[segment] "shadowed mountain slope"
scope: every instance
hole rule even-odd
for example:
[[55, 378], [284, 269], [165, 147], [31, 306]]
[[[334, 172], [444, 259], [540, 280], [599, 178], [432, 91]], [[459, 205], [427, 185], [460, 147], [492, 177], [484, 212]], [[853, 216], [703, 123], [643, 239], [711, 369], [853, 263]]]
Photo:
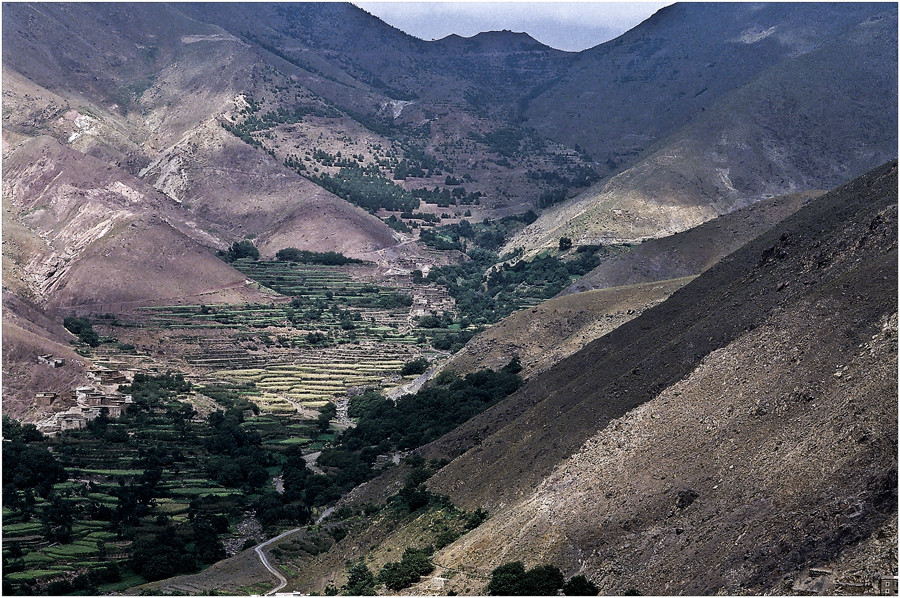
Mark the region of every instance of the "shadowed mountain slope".
[[[783, 592], [804, 569], [835, 560], [853, 560], [857, 544], [887, 530], [896, 513], [897, 164], [892, 162], [820, 198], [722, 260], [673, 295], [534, 378], [515, 394], [418, 452], [426, 458], [452, 459], [428, 481], [429, 490], [447, 495], [463, 508], [488, 508], [492, 520], [436, 555], [437, 574], [456, 578], [447, 590], [481, 586], [493, 567], [512, 560], [560, 566], [567, 575], [584, 573], [611, 594], [634, 588], [644, 593]], [[351, 501], [375, 500], [397, 490], [403, 473], [391, 472], [353, 492]]]
[[444, 491], [467, 506], [498, 507], [539, 482], [555, 464], [608, 422], [650, 399], [692, 371], [705, 356], [761, 324], [772, 313], [813, 298], [839, 302], [841, 309], [834, 310], [845, 323], [828, 329], [854, 348], [870, 334], [882, 317], [896, 311], [896, 163], [891, 163], [826, 195], [724, 259], [667, 300], [601, 338], [529, 383], [524, 389], [451, 434], [428, 454], [439, 454], [479, 434], [483, 442], [437, 474], [430, 484], [433, 489]]
[[707, 222], [687, 231], [658, 239], [650, 239], [626, 253], [609, 259], [581, 278], [560, 295], [564, 295], [597, 289], [637, 284], [699, 274], [710, 267], [723, 257], [764, 232], [822, 193], [816, 192], [806, 192], [764, 200]]
[[[563, 235], [580, 244], [641, 240], [679, 232], [754, 201], [800, 190], [831, 188], [896, 156], [897, 102], [897, 13], [892, 6], [841, 5], [833, 15], [847, 20], [836, 31], [829, 28], [814, 43], [785, 46], [779, 59], [693, 114], [681, 127], [647, 141], [633, 165], [606, 182], [547, 212], [508, 243], [505, 250], [523, 248], [528, 256], [555, 245]], [[596, 119], [600, 122], [624, 123], [630, 110], [659, 117], [667, 111], [624, 101], [615, 118]], [[798, 9], [810, 22], [799, 31], [822, 24], [830, 14], [824, 5], [807, 5]], [[705, 4], [680, 6], [677, 10], [703, 13]], [[746, 5], [720, 5], [716, 10], [745, 11]], [[764, 10], [787, 10], [786, 5], [766, 5]], [[774, 32], [766, 43], [783, 45]], [[680, 109], [691, 102], [676, 101], [673, 109]], [[656, 82], [651, 78], [644, 81], [653, 92]], [[679, 76], [673, 79], [681, 83], [693, 80]], [[775, 31], [786, 31], [787, 24], [775, 27]], [[617, 138], [629, 138], [629, 134], [619, 131]], [[654, 66], [654, 61], [634, 63]], [[728, 44], [746, 44], [738, 39]]]
[[[863, 22], [897, 19], [895, 9], [887, 5], [856, 3], [819, 4], [799, 3], [681, 3], [665, 7], [644, 22], [614, 40], [581, 52], [566, 73], [530, 101], [524, 113], [525, 123], [568, 145], [578, 144], [589, 150], [600, 163], [612, 159], [620, 167], [634, 163], [634, 157], [662, 138], [677, 131], [717, 101], [763, 74], [765, 70], [784, 60], [806, 54], [854, 31]], [[831, 68], [844, 68], [836, 62]]]

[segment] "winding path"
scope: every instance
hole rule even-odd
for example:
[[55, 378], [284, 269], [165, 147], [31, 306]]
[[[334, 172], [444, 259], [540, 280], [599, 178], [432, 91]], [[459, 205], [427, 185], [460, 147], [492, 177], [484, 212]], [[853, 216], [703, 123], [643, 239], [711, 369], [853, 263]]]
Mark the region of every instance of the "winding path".
[[267, 546], [282, 539], [287, 536], [298, 531], [303, 528], [296, 528], [287, 531], [271, 539], [256, 546], [255, 550], [261, 562], [267, 570], [279, 579], [279, 584], [264, 595], [272, 595], [284, 588], [287, 584], [287, 579], [283, 574], [270, 564], [263, 550]]
[[[287, 579], [281, 572], [271, 565], [263, 550], [267, 546], [305, 528], [301, 527], [289, 530], [280, 534], [256, 546], [255, 551], [264, 567], [279, 580], [279, 584], [268, 592], [264, 595], [272, 595], [283, 589], [287, 584]], [[320, 523], [334, 512], [334, 507], [328, 507], [315, 522]]]

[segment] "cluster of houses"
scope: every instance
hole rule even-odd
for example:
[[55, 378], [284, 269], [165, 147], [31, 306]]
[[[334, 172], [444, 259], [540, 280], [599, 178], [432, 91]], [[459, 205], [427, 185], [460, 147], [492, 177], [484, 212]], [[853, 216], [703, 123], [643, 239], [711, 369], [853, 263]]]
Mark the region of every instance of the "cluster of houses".
[[50, 367], [55, 368], [63, 367], [65, 364], [65, 359], [61, 358], [57, 358], [50, 354], [43, 354], [38, 356], [38, 363], [50, 366]]
[[[105, 409], [109, 417], [114, 418], [120, 417], [128, 405], [132, 403], [132, 397], [118, 392], [110, 387], [129, 383], [129, 375], [118, 370], [103, 368], [93, 368], [87, 371], [88, 378], [96, 384], [77, 387], [74, 392], [75, 404], [66, 410], [55, 414], [37, 425], [38, 429], [46, 435], [53, 435], [59, 432], [85, 428], [89, 422], [99, 416]], [[48, 407], [61, 398], [57, 393], [49, 392], [36, 393], [35, 404], [40, 407]]]
[[451, 311], [455, 309], [455, 302], [451, 297], [447, 289], [441, 286], [431, 286], [415, 288], [415, 294], [413, 298], [413, 303], [410, 314], [414, 317], [420, 317], [428, 314], [432, 312], [438, 312]]

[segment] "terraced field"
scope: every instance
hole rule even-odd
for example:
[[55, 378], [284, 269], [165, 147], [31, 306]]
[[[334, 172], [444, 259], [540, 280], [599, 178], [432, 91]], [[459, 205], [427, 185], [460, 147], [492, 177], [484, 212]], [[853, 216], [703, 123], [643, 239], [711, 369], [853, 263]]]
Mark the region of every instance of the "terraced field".
[[[448, 330], [416, 328], [418, 317], [431, 311], [453, 309], [453, 299], [439, 286], [414, 284], [409, 276], [389, 277], [393, 287], [376, 284], [375, 268], [367, 265], [324, 266], [240, 259], [233, 264], [261, 284], [274, 290], [273, 301], [266, 304], [170, 305], [140, 308], [126, 320], [114, 322], [104, 333], [124, 339], [150, 331], [157, 333], [157, 343], [169, 356], [176, 351], [193, 380], [206, 384], [254, 382], [256, 389], [251, 399], [265, 412], [285, 414], [307, 412], [359, 388], [378, 387], [387, 390], [404, 381], [398, 375], [404, 363], [422, 356], [435, 359], [443, 354], [430, 346], [435, 337], [446, 334]], [[116, 355], [114, 350], [104, 348], [104, 357], [135, 361], [134, 356]]]
[[346, 302], [373, 293], [388, 293], [389, 291], [359, 279], [363, 269], [352, 266], [337, 266], [311, 265], [277, 261], [257, 261], [244, 258], [233, 261], [232, 265], [247, 276], [282, 295], [291, 296], [325, 297], [328, 292]]
[[[30, 510], [3, 508], [4, 561], [14, 565], [4, 573], [4, 581], [19, 589], [57, 581], [71, 580], [85, 572], [112, 567], [119, 578], [96, 587], [103, 592], [113, 592], [147, 581], [128, 572], [133, 541], [117, 534], [115, 521], [125, 501], [123, 490], [143, 484], [148, 470], [156, 468], [162, 475], [154, 485], [153, 498], [140, 516], [139, 529], [153, 530], [166, 522], [187, 524], [199, 508], [228, 517], [232, 534], [254, 494], [241, 487], [225, 487], [210, 479], [207, 466], [209, 456], [206, 445], [210, 429], [202, 424], [190, 422], [180, 429], [166, 415], [156, 415], [128, 425], [127, 442], [113, 442], [95, 438], [86, 431], [63, 435], [51, 441], [53, 453], [68, 473], [68, 480], [53, 485], [51, 494], [73, 514], [70, 537], [61, 541], [47, 538], [47, 515], [51, 502], [37, 495]], [[334, 433], [317, 431], [315, 423], [295, 415], [288, 417], [262, 415], [243, 422], [241, 427], [259, 434], [265, 447], [276, 455], [296, 445], [313, 452], [334, 439]], [[165, 465], [151, 464], [150, 454], [163, 445], [163, 453], [179, 455]], [[107, 429], [126, 428], [124, 423], [110, 423]], [[205, 507], [196, 506], [198, 497], [205, 500]]]
[[363, 346], [359, 348], [334, 350], [324, 349], [316, 355], [302, 356], [297, 364], [275, 365], [263, 368], [255, 368], [224, 370], [218, 372], [220, 376], [239, 382], [252, 382], [262, 393], [253, 400], [265, 411], [279, 411], [279, 405], [293, 411], [292, 404], [299, 403], [305, 407], [319, 407], [325, 402], [344, 395], [351, 389], [372, 386], [388, 389], [397, 385], [401, 380], [398, 373], [405, 362], [413, 357], [405, 352], [392, 353], [372, 351], [378, 347]]

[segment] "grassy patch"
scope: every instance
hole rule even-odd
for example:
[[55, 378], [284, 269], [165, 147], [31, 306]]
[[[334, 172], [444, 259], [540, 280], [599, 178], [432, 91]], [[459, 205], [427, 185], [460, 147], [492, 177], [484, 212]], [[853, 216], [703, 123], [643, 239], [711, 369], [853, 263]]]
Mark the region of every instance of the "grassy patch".
[[26, 582], [46, 579], [61, 575], [60, 571], [49, 569], [32, 569], [32, 570], [10, 573], [4, 576], [8, 580], [14, 582]]
[[29, 522], [23, 523], [11, 524], [2, 526], [2, 532], [5, 537], [14, 536], [20, 536], [33, 534], [41, 531], [42, 527], [42, 524], [38, 522]]

